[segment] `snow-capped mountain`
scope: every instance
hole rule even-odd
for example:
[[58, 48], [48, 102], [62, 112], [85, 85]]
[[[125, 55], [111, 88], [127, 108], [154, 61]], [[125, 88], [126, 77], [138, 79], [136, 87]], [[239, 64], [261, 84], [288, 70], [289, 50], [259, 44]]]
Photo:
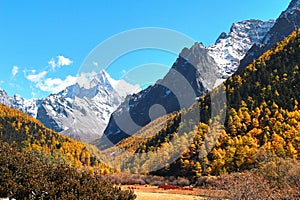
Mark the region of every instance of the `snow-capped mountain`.
[[218, 65], [218, 77], [225, 79], [232, 75], [237, 69], [240, 63], [243, 58], [247, 52], [254, 44], [258, 45], [261, 44], [265, 36], [273, 26], [275, 22], [274, 20], [265, 21], [255, 20], [247, 20], [239, 22], [233, 24], [228, 35], [224, 32], [220, 35], [215, 44], [213, 44], [208, 47], [209, 51], [209, 55], [213, 57]]
[[84, 142], [90, 142], [101, 136], [109, 120], [111, 113], [117, 108], [127, 95], [140, 90], [139, 86], [133, 86], [122, 80], [117, 81], [111, 78], [105, 71], [102, 71], [97, 74], [93, 73], [89, 75], [89, 79], [83, 79], [79, 78], [77, 83], [68, 87], [64, 90], [56, 94], [52, 94], [45, 98], [41, 99], [32, 99], [28, 100], [16, 95], [10, 98], [4, 90], [0, 89], [0, 103], [20, 110], [40, 120], [45, 126], [63, 134]]
[[[238, 70], [251, 62], [284, 38], [300, 27], [300, 0], [293, 0], [286, 11], [284, 11], [276, 21], [270, 20], [265, 22], [257, 20], [248, 20], [232, 24], [229, 34], [222, 33], [215, 43], [211, 45], [207, 48], [197, 43], [190, 49], [184, 49], [181, 54], [187, 56], [182, 58], [181, 56], [177, 59], [172, 68], [179, 71], [189, 82], [192, 86], [197, 96], [201, 96], [205, 91], [215, 87]], [[128, 100], [121, 104], [119, 108], [113, 113], [109, 123], [104, 133], [110, 141], [114, 143], [129, 135], [134, 134], [138, 128], [145, 125], [151, 120], [148, 115], [150, 111], [151, 106], [158, 103], [164, 107], [167, 113], [178, 110], [178, 106], [169, 106], [177, 104], [175, 98], [171, 98], [165, 101], [169, 102], [164, 104], [162, 100], [157, 101], [152, 99], [160, 99], [159, 94], [164, 98], [164, 91], [162, 88], [160, 94], [155, 88], [159, 86], [155, 86], [148, 88], [136, 95], [128, 97]], [[115, 119], [126, 114], [129, 110], [129, 117], [140, 126], [126, 127], [125, 130], [118, 126]], [[175, 85], [176, 79], [168, 79], [171, 81], [169, 85]], [[101, 138], [94, 143], [102, 145]], [[190, 65], [196, 67], [188, 67]], [[141, 112], [140, 108], [144, 108]]]
[[140, 90], [139, 87], [130, 85], [124, 81], [117, 81], [112, 79], [105, 71], [101, 71], [100, 73], [93, 77], [88, 81], [82, 82], [80, 81], [57, 94], [53, 94], [44, 99], [39, 106], [37, 114], [37, 119], [44, 123], [46, 127], [49, 127], [67, 136], [86, 142], [90, 142], [96, 138], [100, 137], [104, 130], [109, 120], [111, 113], [120, 105], [127, 95]]
[[34, 117], [38, 116], [37, 115], [37, 106], [40, 100], [38, 99], [25, 99], [20, 96], [21, 95], [16, 94], [12, 97], [9, 96], [4, 90], [0, 88], [0, 103], [5, 105], [22, 111]]
[[252, 46], [245, 56], [241, 61], [240, 68], [242, 68], [246, 66], [265, 52], [275, 46], [277, 42], [279, 42], [289, 35], [294, 31], [300, 28], [300, 0], [292, 0], [287, 9], [281, 13], [281, 15], [276, 20], [274, 25], [270, 30], [265, 36], [261, 44], [257, 44]]
[[[184, 48], [170, 70], [165, 77], [154, 85], [136, 94], [127, 97], [125, 101], [120, 105], [112, 115], [108, 124], [104, 132], [104, 137], [94, 142], [98, 147], [103, 148], [107, 143], [107, 137], [112, 143], [116, 143], [129, 135], [133, 134], [152, 120], [167, 113], [170, 113], [190, 106], [196, 100], [190, 96], [187, 87], [183, 86], [184, 82], [178, 76], [182, 76], [193, 90], [195, 97], [201, 97], [206, 91], [211, 90], [236, 71], [239, 65], [240, 61], [251, 47], [255, 43], [259, 44], [275, 22], [271, 20], [265, 22], [257, 20], [248, 20], [233, 24], [228, 34], [222, 33], [215, 43], [207, 48], [201, 43], [196, 43], [190, 48]], [[151, 107], [158, 104], [162, 106], [166, 112], [156, 112], [154, 116], [151, 112]], [[183, 104], [180, 102], [182, 95], [186, 97]], [[170, 88], [163, 86], [169, 86]]]
[[11, 99], [8, 95], [4, 90], [0, 88], [0, 103], [5, 105], [11, 107], [11, 103], [10, 99]]

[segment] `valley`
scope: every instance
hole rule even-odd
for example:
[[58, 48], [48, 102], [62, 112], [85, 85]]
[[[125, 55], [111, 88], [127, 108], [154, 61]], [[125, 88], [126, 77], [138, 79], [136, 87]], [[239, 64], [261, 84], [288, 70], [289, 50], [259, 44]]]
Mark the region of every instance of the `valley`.
[[251, 19], [233, 23], [228, 33], [222, 32], [214, 44], [206, 46], [200, 42], [196, 42], [191, 46], [183, 48], [165, 76], [146, 88], [121, 80], [114, 80], [106, 70], [80, 75], [76, 83], [70, 85], [60, 92], [51, 94], [43, 98], [25, 99], [19, 95], [9, 96], [5, 89], [0, 89], [0, 198], [21, 199], [88, 199], [111, 200], [200, 199], [300, 199], [300, 193], [300, 43], [300, 0], [292, 0], [287, 9], [282, 12], [277, 19], [264, 21]]

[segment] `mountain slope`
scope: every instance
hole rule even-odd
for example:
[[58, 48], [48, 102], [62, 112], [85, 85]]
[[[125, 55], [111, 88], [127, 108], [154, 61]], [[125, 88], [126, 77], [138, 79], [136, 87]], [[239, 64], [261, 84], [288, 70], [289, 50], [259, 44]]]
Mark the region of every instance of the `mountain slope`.
[[109, 123], [104, 132], [104, 137], [93, 143], [103, 147], [109, 143], [116, 143], [129, 135], [134, 133], [154, 119], [168, 113], [188, 107], [193, 103], [195, 98], [202, 96], [206, 91], [211, 90], [223, 80], [235, 72], [240, 61], [251, 46], [256, 43], [260, 43], [265, 34], [267, 33], [274, 23], [272, 20], [266, 22], [255, 20], [248, 20], [233, 24], [228, 35], [222, 34], [214, 45], [207, 48], [200, 43], [195, 43], [190, 49], [184, 48], [168, 73], [163, 80], [158, 81], [155, 85], [127, 98], [112, 115]]
[[[115, 165], [121, 169], [137, 172], [153, 168], [152, 164], [167, 163], [166, 167], [153, 173], [161, 175], [184, 176], [192, 177], [211, 174], [216, 175], [228, 172], [247, 170], [257, 166], [275, 156], [300, 160], [300, 111], [298, 103], [300, 99], [300, 67], [300, 29], [281, 42], [273, 49], [266, 52], [259, 58], [245, 68], [239, 71], [222, 85], [200, 99], [188, 109], [159, 118], [146, 126], [133, 136], [122, 141], [112, 148], [106, 150], [102, 153], [108, 155], [113, 152], [115, 162], [121, 165]], [[214, 93], [218, 93], [225, 90], [227, 98], [227, 117], [223, 128], [211, 123], [210, 114], [212, 109], [211, 98]], [[200, 110], [200, 121], [197, 127], [189, 127], [190, 121], [181, 121], [182, 117], [189, 115], [194, 116], [194, 112], [199, 112], [196, 108]], [[189, 141], [189, 146], [180, 157], [174, 161], [173, 151], [184, 146]], [[180, 143], [171, 143], [172, 138], [180, 138]], [[157, 157], [155, 153], [163, 150], [163, 156]], [[148, 157], [147, 152], [152, 152], [154, 156]], [[185, 129], [185, 133], [180, 133], [178, 129]], [[124, 153], [129, 153], [130, 157], [126, 157]], [[140, 155], [134, 158], [134, 154]], [[192, 136], [193, 140], [189, 140]]]
[[[300, 121], [300, 112], [298, 104], [300, 100], [300, 77], [299, 79], [300, 49], [299, 47], [300, 29], [278, 44], [275, 48], [264, 53], [262, 56], [227, 80], [224, 85], [215, 90], [221, 90], [225, 89], [227, 97], [227, 115], [224, 129], [220, 133], [218, 140], [212, 150], [202, 153], [203, 145], [207, 145], [209, 140], [200, 142], [203, 137], [212, 127], [207, 126], [208, 118], [202, 117], [203, 121], [199, 125], [197, 135], [190, 147], [173, 165], [157, 173], [183, 174], [190, 176], [205, 174], [218, 174], [235, 171], [240, 171], [250, 169], [260, 164], [268, 159], [266, 155], [277, 156], [284, 158], [300, 159], [300, 133], [299, 129]], [[211, 105], [207, 96], [199, 101], [200, 108]], [[144, 149], [140, 147], [139, 151]]]
[[96, 156], [94, 152], [94, 147], [72, 139], [55, 132], [52, 130], [47, 128], [40, 122], [34, 118], [18, 110], [10, 108], [1, 104], [0, 105], [0, 140], [7, 142], [11, 144], [15, 142], [20, 150], [30, 151], [35, 150], [39, 151], [44, 154], [49, 154], [49, 157], [53, 157], [55, 159], [61, 159], [65, 160], [65, 162], [80, 168], [84, 166], [96, 167], [100, 167], [100, 170], [108, 170], [108, 168], [101, 164], [99, 160]]
[[252, 47], [246, 55], [244, 59], [241, 60], [241, 68], [245, 67], [249, 64], [255, 59], [262, 55], [263, 53], [272, 48], [276, 46], [275, 45], [293, 32], [300, 28], [300, 1], [298, 0], [292, 0], [287, 9], [283, 12], [281, 14], [277, 20], [276, 21], [274, 25], [266, 35], [265, 35], [261, 44], [257, 44]]
[[188, 107], [194, 102], [195, 98], [204, 94], [207, 90], [211, 90], [214, 86], [217, 79], [216, 74], [217, 65], [212, 57], [208, 53], [208, 49], [204, 47], [201, 43], [195, 43], [190, 49], [184, 48], [179, 57], [173, 65], [171, 69], [163, 79], [156, 82], [156, 84], [136, 94], [127, 97], [126, 99], [111, 116], [110, 121], [104, 133], [103, 142], [97, 141], [94, 143], [107, 143], [106, 136], [112, 143], [116, 143], [129, 135], [134, 133], [152, 120], [167, 113], [168, 113]]

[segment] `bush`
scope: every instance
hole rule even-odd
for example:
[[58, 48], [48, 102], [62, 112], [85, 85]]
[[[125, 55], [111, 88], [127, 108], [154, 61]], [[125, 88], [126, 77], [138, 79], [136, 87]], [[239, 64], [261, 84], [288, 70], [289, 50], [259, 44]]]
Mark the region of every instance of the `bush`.
[[81, 171], [68, 165], [61, 163], [56, 164], [44, 162], [43, 154], [40, 154], [41, 157], [37, 157], [38, 154], [33, 154], [33, 152], [19, 152], [13, 147], [0, 141], [0, 158], [6, 158], [0, 160], [0, 197], [6, 197], [18, 199], [92, 199], [107, 200], [124, 199], [126, 200], [135, 199], [135, 196], [132, 190], [126, 191], [122, 191], [119, 187], [115, 187], [110, 183], [104, 180], [100, 176], [92, 174], [87, 171]]
[[175, 185], [184, 186], [189, 186], [190, 185], [190, 181], [187, 179], [183, 178], [179, 178], [177, 181], [177, 184]]
[[275, 158], [263, 164], [258, 168], [254, 170], [242, 173], [234, 173], [217, 177], [212, 179], [207, 177], [200, 178], [198, 181], [207, 188], [211, 188], [220, 191], [227, 191], [227, 198], [235, 200], [236, 199], [300, 199], [300, 193], [299, 189], [300, 183], [300, 165], [298, 161], [292, 160], [284, 160], [284, 159], [275, 157]]
[[137, 174], [123, 173], [119, 173], [117, 174], [113, 174], [103, 175], [104, 179], [108, 180], [114, 184], [129, 185], [133, 185], [137, 184], [139, 185], [143, 185], [147, 184], [155, 186], [159, 186], [163, 184], [174, 185], [182, 186], [186, 186], [190, 185], [190, 181], [187, 179], [180, 177], [177, 178], [173, 176], [167, 177], [158, 176], [150, 175]]

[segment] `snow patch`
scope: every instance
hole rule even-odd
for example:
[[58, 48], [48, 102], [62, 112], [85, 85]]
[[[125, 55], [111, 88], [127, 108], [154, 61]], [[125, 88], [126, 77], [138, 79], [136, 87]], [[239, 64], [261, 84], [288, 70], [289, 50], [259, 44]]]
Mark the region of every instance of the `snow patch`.
[[217, 40], [215, 44], [209, 46], [209, 55], [213, 57], [215, 61], [218, 65], [218, 76], [222, 79], [227, 78], [233, 74], [237, 69], [240, 63], [243, 58], [249, 49], [255, 44], [261, 44], [263, 39], [275, 22], [274, 20], [265, 21], [255, 20], [245, 20], [245, 21], [234, 23], [231, 28], [229, 34], [222, 33]]

